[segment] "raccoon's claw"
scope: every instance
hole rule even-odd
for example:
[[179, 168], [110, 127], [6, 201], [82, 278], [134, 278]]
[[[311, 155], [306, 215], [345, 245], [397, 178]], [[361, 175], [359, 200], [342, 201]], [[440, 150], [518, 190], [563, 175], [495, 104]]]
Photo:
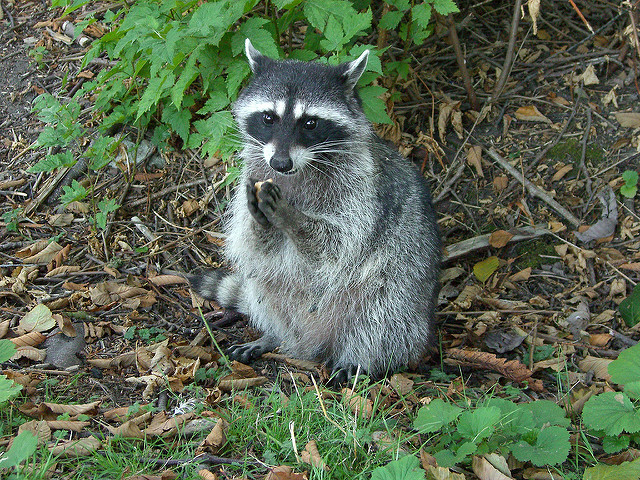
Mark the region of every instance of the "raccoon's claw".
[[256, 196], [257, 198], [257, 207], [266, 219], [271, 223], [275, 223], [277, 220], [278, 211], [281, 205], [282, 197], [279, 187], [271, 182], [264, 182], [261, 187]]
[[333, 367], [330, 378], [329, 383], [333, 385], [342, 385], [348, 382], [351, 382], [356, 373], [359, 368], [355, 365], [349, 365], [341, 367]]
[[226, 353], [232, 360], [236, 360], [242, 363], [247, 363], [258, 358], [263, 354], [272, 351], [274, 347], [270, 343], [266, 342], [259, 338], [258, 340], [240, 345], [233, 346], [227, 349]]
[[256, 182], [252, 179], [250, 179], [246, 186], [247, 199], [248, 203], [248, 207], [249, 211], [253, 217], [261, 226], [265, 227], [269, 225], [269, 221], [265, 215], [259, 207], [259, 201], [257, 197], [257, 190], [255, 186]]

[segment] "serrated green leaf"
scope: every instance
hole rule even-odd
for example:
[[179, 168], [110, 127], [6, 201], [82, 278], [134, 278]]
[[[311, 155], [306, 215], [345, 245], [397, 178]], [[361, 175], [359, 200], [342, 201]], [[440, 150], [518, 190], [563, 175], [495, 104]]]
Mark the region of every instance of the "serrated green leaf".
[[637, 344], [622, 351], [618, 356], [618, 358], [611, 362], [608, 367], [608, 372], [611, 376], [611, 381], [619, 385], [623, 385], [640, 380], [640, 343]]
[[634, 198], [637, 193], [637, 186], [633, 185], [629, 185], [625, 184], [620, 189], [620, 193], [627, 198]]
[[379, 24], [378, 24], [380, 28], [385, 29], [391, 30], [395, 30], [402, 19], [404, 15], [404, 11], [399, 11], [389, 11], [384, 14], [380, 20]]
[[349, 41], [356, 36], [364, 32], [370, 28], [372, 23], [372, 12], [370, 8], [365, 11], [353, 15], [349, 15], [342, 18], [343, 29], [346, 37]]
[[407, 455], [399, 459], [389, 462], [387, 465], [377, 468], [372, 472], [371, 480], [425, 480], [425, 471], [421, 469], [419, 460], [414, 455]]
[[602, 445], [605, 453], [610, 454], [616, 453], [628, 448], [630, 443], [630, 439], [628, 435], [619, 435], [621, 436], [613, 437], [607, 436], [603, 438]]
[[9, 379], [4, 375], [0, 375], [0, 404], [1, 404], [14, 397], [18, 395], [22, 389], [22, 386]]
[[388, 4], [393, 6], [397, 9], [403, 11], [405, 11], [409, 9], [411, 5], [409, 0], [386, 0]]
[[637, 480], [640, 476], [640, 458], [629, 462], [624, 462], [619, 465], [609, 465], [601, 464], [586, 469], [582, 480]]
[[625, 170], [622, 175], [623, 180], [624, 180], [627, 185], [632, 185], [634, 186], [638, 184], [639, 176], [638, 172], [637, 171], [629, 170]]
[[336, 51], [341, 49], [344, 44], [349, 40], [345, 35], [341, 22], [334, 16], [330, 16], [327, 21], [323, 33], [325, 38], [320, 43], [322, 47], [325, 51]]
[[439, 467], [448, 468], [453, 467], [456, 463], [456, 456], [451, 450], [447, 449], [436, 451], [433, 455]]
[[245, 78], [247, 78], [250, 72], [250, 68], [246, 60], [242, 59], [243, 60], [235, 60], [228, 66], [226, 71], [227, 75], [227, 90], [228, 96], [232, 98], [236, 96], [241, 85]]
[[143, 114], [151, 110], [155, 110], [156, 109], [151, 107], [157, 107], [160, 98], [173, 86], [175, 78], [173, 72], [166, 70], [161, 70], [158, 76], [151, 78], [138, 104], [135, 122], [138, 121]]
[[455, 3], [451, 0], [434, 0], [433, 5], [434, 9], [441, 15], [447, 15], [453, 13], [459, 12], [459, 10]]
[[535, 444], [531, 445], [524, 441], [520, 441], [511, 446], [511, 452], [517, 460], [524, 461], [531, 461], [535, 466], [556, 465], [562, 463], [567, 459], [571, 446], [569, 440], [570, 435], [567, 429], [559, 426], [551, 426], [542, 430], [538, 435]]
[[500, 409], [500, 420], [498, 428], [506, 435], [522, 435], [534, 429], [535, 425], [533, 414], [528, 408], [528, 404], [523, 404], [519, 405], [507, 400], [496, 398], [490, 398], [483, 403], [482, 406], [491, 407], [496, 407]]
[[189, 21], [188, 28], [188, 33], [195, 36], [206, 37], [212, 44], [216, 45], [222, 37], [227, 28], [225, 2], [208, 2], [199, 6], [194, 12]]
[[494, 431], [494, 426], [500, 421], [501, 415], [500, 409], [496, 407], [479, 407], [474, 410], [463, 412], [459, 417], [457, 425], [458, 432], [466, 438], [476, 443], [481, 440], [490, 436]]
[[243, 23], [238, 30], [233, 36], [231, 41], [232, 53], [235, 57], [244, 51], [246, 38], [250, 39], [255, 48], [268, 57], [275, 58], [279, 58], [279, 49], [271, 33], [263, 28], [268, 22], [265, 18], [253, 17]]
[[72, 167], [76, 162], [73, 157], [73, 153], [69, 150], [65, 150], [65, 151], [55, 154], [48, 155], [44, 158], [28, 169], [28, 171], [32, 173], [49, 172], [61, 167]]
[[180, 110], [178, 111], [172, 104], [163, 109], [161, 120], [169, 125], [173, 131], [177, 133], [186, 144], [188, 140], [190, 129], [190, 123], [192, 116], [190, 111], [186, 109]]
[[426, 29], [430, 21], [431, 17], [432, 8], [430, 3], [419, 3], [412, 8], [412, 18], [422, 29]]
[[495, 256], [491, 256], [484, 260], [477, 263], [473, 266], [473, 270], [474, 274], [479, 281], [483, 283], [487, 281], [490, 276], [498, 269], [499, 265], [499, 259]]
[[199, 75], [200, 73], [194, 65], [197, 55], [192, 55], [189, 59], [178, 79], [171, 88], [170, 96], [173, 103], [177, 109], [180, 109], [184, 94], [187, 89]]
[[629, 382], [624, 385], [624, 391], [630, 398], [635, 399], [640, 399], [640, 381], [632, 381], [634, 382]]
[[640, 411], [636, 410], [626, 394], [619, 392], [605, 392], [591, 398], [586, 402], [583, 408], [582, 416], [584, 424], [589, 428], [602, 431], [609, 436], [616, 436], [625, 431], [629, 433], [634, 433], [640, 431]]
[[28, 431], [23, 431], [14, 438], [11, 448], [0, 456], [0, 470], [17, 466], [21, 464], [25, 460], [34, 454], [37, 448], [38, 441], [37, 437]]
[[87, 197], [88, 192], [77, 180], [73, 180], [71, 186], [63, 186], [63, 195], [61, 195], [60, 200], [62, 203], [66, 205], [74, 201], [78, 201], [82, 200]]
[[438, 398], [433, 400], [427, 405], [420, 408], [413, 424], [416, 429], [421, 433], [432, 433], [438, 431], [443, 427], [451, 423], [462, 413], [462, 409], [452, 404], [446, 402]]
[[9, 340], [5, 339], [0, 339], [0, 364], [8, 360], [15, 354], [16, 350], [16, 345]]
[[620, 303], [618, 308], [621, 315], [627, 326], [632, 327], [639, 323], [640, 323], [640, 284], [637, 284], [630, 295]]
[[571, 423], [570, 419], [566, 417], [566, 413], [564, 409], [559, 406], [554, 402], [547, 400], [538, 400], [521, 405], [532, 412], [536, 426], [539, 428], [545, 425], [553, 425], [565, 427], [568, 427]]
[[383, 100], [378, 97], [387, 91], [384, 87], [376, 86], [366, 86], [361, 88], [360, 88], [358, 92], [362, 101], [364, 112], [369, 120], [374, 123], [385, 124], [394, 124], [386, 112], [386, 106]]

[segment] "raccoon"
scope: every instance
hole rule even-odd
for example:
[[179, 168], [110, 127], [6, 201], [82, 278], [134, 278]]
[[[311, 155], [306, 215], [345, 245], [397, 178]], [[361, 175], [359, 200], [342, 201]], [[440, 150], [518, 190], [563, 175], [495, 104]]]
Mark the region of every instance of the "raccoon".
[[263, 55], [247, 39], [245, 47], [253, 78], [234, 103], [234, 114], [243, 140], [241, 181], [227, 211], [225, 254], [232, 271], [218, 269], [189, 277], [193, 289], [202, 296], [247, 315], [252, 325], [264, 334], [259, 340], [230, 348], [228, 354], [244, 363], [278, 347], [292, 357], [324, 362], [333, 371], [338, 382], [351, 378], [358, 368], [376, 378], [418, 361], [432, 340], [441, 260], [441, 244], [429, 190], [424, 178], [412, 164], [377, 136], [365, 115], [355, 86], [367, 66], [368, 49], [355, 60], [335, 66], [291, 60], [274, 60]]

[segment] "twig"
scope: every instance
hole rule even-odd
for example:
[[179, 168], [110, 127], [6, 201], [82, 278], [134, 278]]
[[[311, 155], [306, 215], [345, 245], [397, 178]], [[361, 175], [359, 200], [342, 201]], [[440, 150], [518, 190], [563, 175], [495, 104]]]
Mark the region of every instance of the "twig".
[[466, 64], [464, 56], [461, 48], [459, 39], [457, 34], [456, 27], [452, 14], [449, 14], [446, 19], [449, 29], [449, 36], [453, 46], [459, 68], [463, 78], [465, 88], [467, 92], [468, 99], [472, 109], [476, 112], [480, 110], [478, 102]]
[[145, 197], [131, 202], [127, 204], [127, 207], [131, 208], [145, 203], [150, 200], [154, 200], [163, 196], [167, 194], [167, 193], [171, 193], [181, 188], [188, 188], [199, 185], [205, 184], [209, 181], [205, 178], [202, 178], [188, 183], [182, 184], [178, 184], [168, 187], [157, 192], [149, 197]]
[[594, 30], [590, 24], [586, 19], [580, 10], [574, 2], [573, 0], [569, 0], [569, 2], [580, 18], [592, 34], [594, 34]]
[[[485, 234], [458, 242], [452, 245], [448, 245], [445, 250], [444, 257], [444, 261], [448, 261], [462, 257], [472, 252], [489, 247], [491, 234]], [[540, 224], [539, 225], [520, 227], [511, 231], [514, 235], [509, 242], [515, 242], [538, 237], [549, 234], [549, 230], [544, 225]]]
[[515, 52], [515, 48], [516, 36], [519, 24], [522, 0], [516, 0], [513, 11], [512, 21], [510, 31], [508, 46], [500, 77], [494, 89], [491, 103], [494, 103], [500, 96], [506, 84], [508, 78], [510, 74], [513, 63]]
[[[585, 177], [585, 187], [590, 200], [593, 194], [592, 187], [592, 182], [588, 171], [585, 163], [588, 140], [589, 139], [592, 122], [591, 108], [587, 105], [587, 125], [583, 136], [582, 143], [582, 149], [581, 154], [580, 167]], [[589, 201], [585, 203], [585, 212], [588, 207], [590, 202]]]
[[540, 198], [575, 227], [580, 226], [580, 220], [555, 200], [547, 193], [535, 185], [527, 179], [515, 168], [504, 159], [494, 148], [490, 148], [487, 153], [505, 170], [521, 183], [529, 192], [532, 196]]

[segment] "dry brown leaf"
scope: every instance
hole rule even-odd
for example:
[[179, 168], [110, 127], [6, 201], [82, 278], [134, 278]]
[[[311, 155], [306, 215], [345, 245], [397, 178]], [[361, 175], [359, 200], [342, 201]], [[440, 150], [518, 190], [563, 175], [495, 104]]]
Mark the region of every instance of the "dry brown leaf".
[[67, 404], [60, 404], [48, 402], [43, 402], [42, 405], [43, 405], [52, 412], [58, 415], [63, 414], [69, 414], [72, 418], [80, 414], [84, 414], [90, 416], [95, 416], [98, 412], [98, 407], [101, 403], [101, 400], [83, 404], [75, 404], [71, 405]]
[[214, 473], [210, 471], [205, 469], [200, 469], [202, 470], [198, 470], [198, 474], [202, 479], [203, 480], [218, 480], [218, 476]]
[[601, 334], [591, 334], [589, 337], [589, 344], [595, 346], [601, 347], [605, 347], [613, 338], [613, 336], [609, 334], [603, 333]]
[[70, 318], [55, 314], [54, 317], [57, 321], [58, 327], [62, 333], [66, 336], [72, 338], [76, 338], [77, 334], [76, 330]]
[[23, 258], [23, 262], [27, 264], [29, 263], [41, 265], [45, 265], [52, 261], [56, 256], [63, 248], [55, 241], [46, 245], [43, 249], [36, 253], [30, 256]]
[[265, 384], [268, 380], [268, 378], [263, 376], [252, 378], [230, 379], [221, 379], [218, 385], [219, 389], [225, 392], [229, 392], [235, 390], [245, 390], [243, 389], [259, 386]]
[[170, 417], [169, 418], [165, 412], [161, 412], [152, 419], [151, 424], [143, 431], [147, 435], [156, 436], [165, 438], [169, 438], [174, 436], [183, 429], [185, 424], [192, 418], [195, 416], [195, 412], [190, 412], [183, 414]]
[[574, 166], [572, 165], [565, 165], [557, 170], [555, 174], [553, 176], [551, 180], [552, 182], [556, 182], [562, 179], [565, 175], [573, 170]]
[[637, 272], [640, 271], [640, 262], [635, 262], [633, 263], [624, 263], [618, 266], [618, 268], [623, 269], [629, 270]]
[[217, 454], [227, 441], [226, 436], [226, 431], [228, 428], [228, 423], [221, 418], [219, 418], [207, 436], [197, 448], [195, 454], [197, 455], [205, 453]]
[[62, 227], [70, 225], [74, 219], [74, 215], [70, 213], [63, 213], [61, 214], [54, 214], [49, 216], [47, 221], [51, 226], [58, 227]]
[[10, 358], [13, 360], [17, 360], [22, 358], [26, 358], [38, 362], [43, 362], [46, 358], [46, 350], [42, 350], [31, 346], [23, 346], [17, 348], [15, 354]]
[[619, 465], [625, 462], [629, 462], [640, 458], [640, 450], [633, 448], [629, 448], [615, 455], [602, 458], [603, 457], [598, 458], [603, 462], [610, 465]]
[[267, 475], [264, 480], [308, 480], [307, 472], [299, 473], [294, 472], [292, 468], [283, 464], [282, 466], [278, 466], [271, 469]]
[[592, 63], [586, 67], [585, 71], [576, 78], [576, 80], [582, 80], [585, 86], [592, 85], [596, 85], [600, 83], [600, 82], [596, 74], [594, 65]]
[[497, 230], [490, 235], [489, 243], [492, 247], [497, 248], [501, 248], [508, 244], [509, 241], [513, 238], [513, 234], [503, 230]]
[[49, 243], [48, 239], [41, 239], [32, 244], [22, 248], [14, 253], [15, 256], [22, 259], [26, 258], [31, 257], [46, 248]]
[[474, 456], [472, 460], [472, 468], [474, 473], [482, 480], [513, 480], [511, 476], [507, 476], [499, 470], [493, 465], [484, 457]]
[[495, 371], [510, 379], [519, 383], [528, 382], [529, 388], [537, 392], [545, 391], [541, 380], [531, 378], [533, 373], [527, 367], [517, 360], [507, 360], [503, 358], [498, 358], [496, 355], [486, 352], [461, 350], [453, 348], [446, 351], [447, 357], [444, 361], [450, 364], [466, 366], [476, 368], [487, 369]]
[[219, 359], [219, 354], [209, 347], [205, 347], [194, 345], [180, 345], [175, 348], [176, 352], [180, 355], [190, 359], [198, 359], [205, 363], [208, 363], [215, 359]]
[[305, 448], [301, 453], [301, 458], [302, 462], [312, 465], [319, 469], [330, 471], [330, 468], [326, 464], [322, 458], [318, 450], [315, 440], [311, 440], [305, 447]]
[[119, 303], [123, 306], [131, 309], [144, 308], [149, 307], [157, 301], [154, 292], [141, 287], [119, 284], [111, 281], [107, 281], [97, 284], [96, 286], [89, 289], [92, 301], [97, 305], [107, 305], [113, 303]]
[[632, 128], [636, 128], [640, 127], [640, 112], [614, 112], [616, 119], [622, 127]]
[[11, 341], [18, 347], [27, 346], [33, 346], [38, 345], [45, 341], [46, 337], [40, 332], [34, 331], [18, 337], [9, 339]]
[[357, 416], [361, 415], [365, 418], [371, 418], [374, 412], [374, 408], [373, 403], [370, 399], [363, 397], [355, 393], [352, 389], [348, 388], [343, 388], [341, 392], [343, 396], [353, 413]]
[[49, 272], [59, 267], [63, 264], [69, 253], [71, 248], [71, 244], [68, 244], [58, 252], [56, 254], [47, 265], [47, 271]]
[[28, 431], [32, 433], [38, 440], [38, 444], [42, 445], [47, 443], [51, 436], [51, 429], [47, 422], [43, 420], [34, 420], [23, 423], [18, 429], [18, 434], [24, 431]]
[[47, 421], [47, 425], [53, 430], [68, 430], [77, 432], [81, 432], [81, 431], [92, 423], [88, 421], [82, 421], [60, 420], [49, 421]]
[[70, 265], [61, 265], [61, 266], [54, 268], [46, 274], [45, 273], [45, 277], [52, 277], [58, 275], [62, 275], [68, 273], [78, 272], [82, 269], [81, 268], [80, 266]]
[[54, 446], [50, 447], [49, 450], [54, 456], [61, 456], [63, 457], [72, 458], [91, 455], [92, 452], [99, 450], [102, 446], [101, 442], [94, 436], [58, 443]]
[[120, 426], [114, 427], [107, 425], [107, 428], [112, 435], [124, 438], [135, 438], [140, 439], [145, 437], [145, 433], [143, 433], [138, 424], [134, 420], [129, 420], [124, 423]]
[[484, 175], [482, 167], [482, 146], [470, 146], [467, 151], [467, 161], [468, 165], [475, 167], [476, 172], [479, 177], [484, 178]]
[[150, 277], [148, 280], [152, 283], [157, 286], [175, 285], [184, 284], [188, 284], [188, 280], [181, 276], [177, 275], [156, 275], [158, 276]]
[[528, 267], [524, 269], [517, 272], [509, 277], [510, 282], [514, 282], [525, 281], [529, 279], [532, 272], [532, 267]]
[[4, 338], [8, 332], [11, 321], [12, 320], [6, 320], [1, 322], [0, 323], [0, 338]]
[[391, 376], [389, 382], [393, 389], [400, 395], [404, 396], [412, 392], [414, 385], [414, 381], [410, 379], [406, 376], [398, 373]]
[[612, 360], [587, 355], [584, 359], [579, 362], [578, 365], [579, 369], [584, 372], [593, 372], [596, 378], [601, 380], [610, 381], [610, 376], [608, 372], [608, 367]]
[[109, 359], [108, 358], [102, 359], [89, 359], [88, 363], [98, 368], [105, 369], [113, 368], [114, 369], [123, 369], [133, 365], [136, 363], [136, 356], [135, 352], [129, 352], [117, 356], [113, 358]]
[[451, 472], [448, 468], [433, 466], [430, 465], [426, 471], [426, 480], [465, 480], [466, 478], [464, 474], [454, 473], [456, 472]]
[[32, 309], [24, 315], [24, 316], [20, 321], [18, 327], [18, 333], [22, 334], [30, 332], [42, 332], [50, 330], [56, 326], [56, 321], [53, 319], [51, 310], [45, 304], [38, 304]]
[[508, 187], [509, 181], [507, 176], [498, 176], [494, 178], [493, 182], [493, 186], [495, 190], [499, 193], [503, 191]]
[[540, 112], [535, 105], [530, 105], [524, 106], [518, 108], [515, 113], [515, 117], [520, 120], [527, 121], [538, 122], [542, 122], [550, 124], [553, 123], [549, 119]]
[[564, 475], [556, 474], [546, 469], [535, 468], [531, 467], [524, 470], [522, 474], [522, 477], [527, 480], [562, 480], [566, 478]]

